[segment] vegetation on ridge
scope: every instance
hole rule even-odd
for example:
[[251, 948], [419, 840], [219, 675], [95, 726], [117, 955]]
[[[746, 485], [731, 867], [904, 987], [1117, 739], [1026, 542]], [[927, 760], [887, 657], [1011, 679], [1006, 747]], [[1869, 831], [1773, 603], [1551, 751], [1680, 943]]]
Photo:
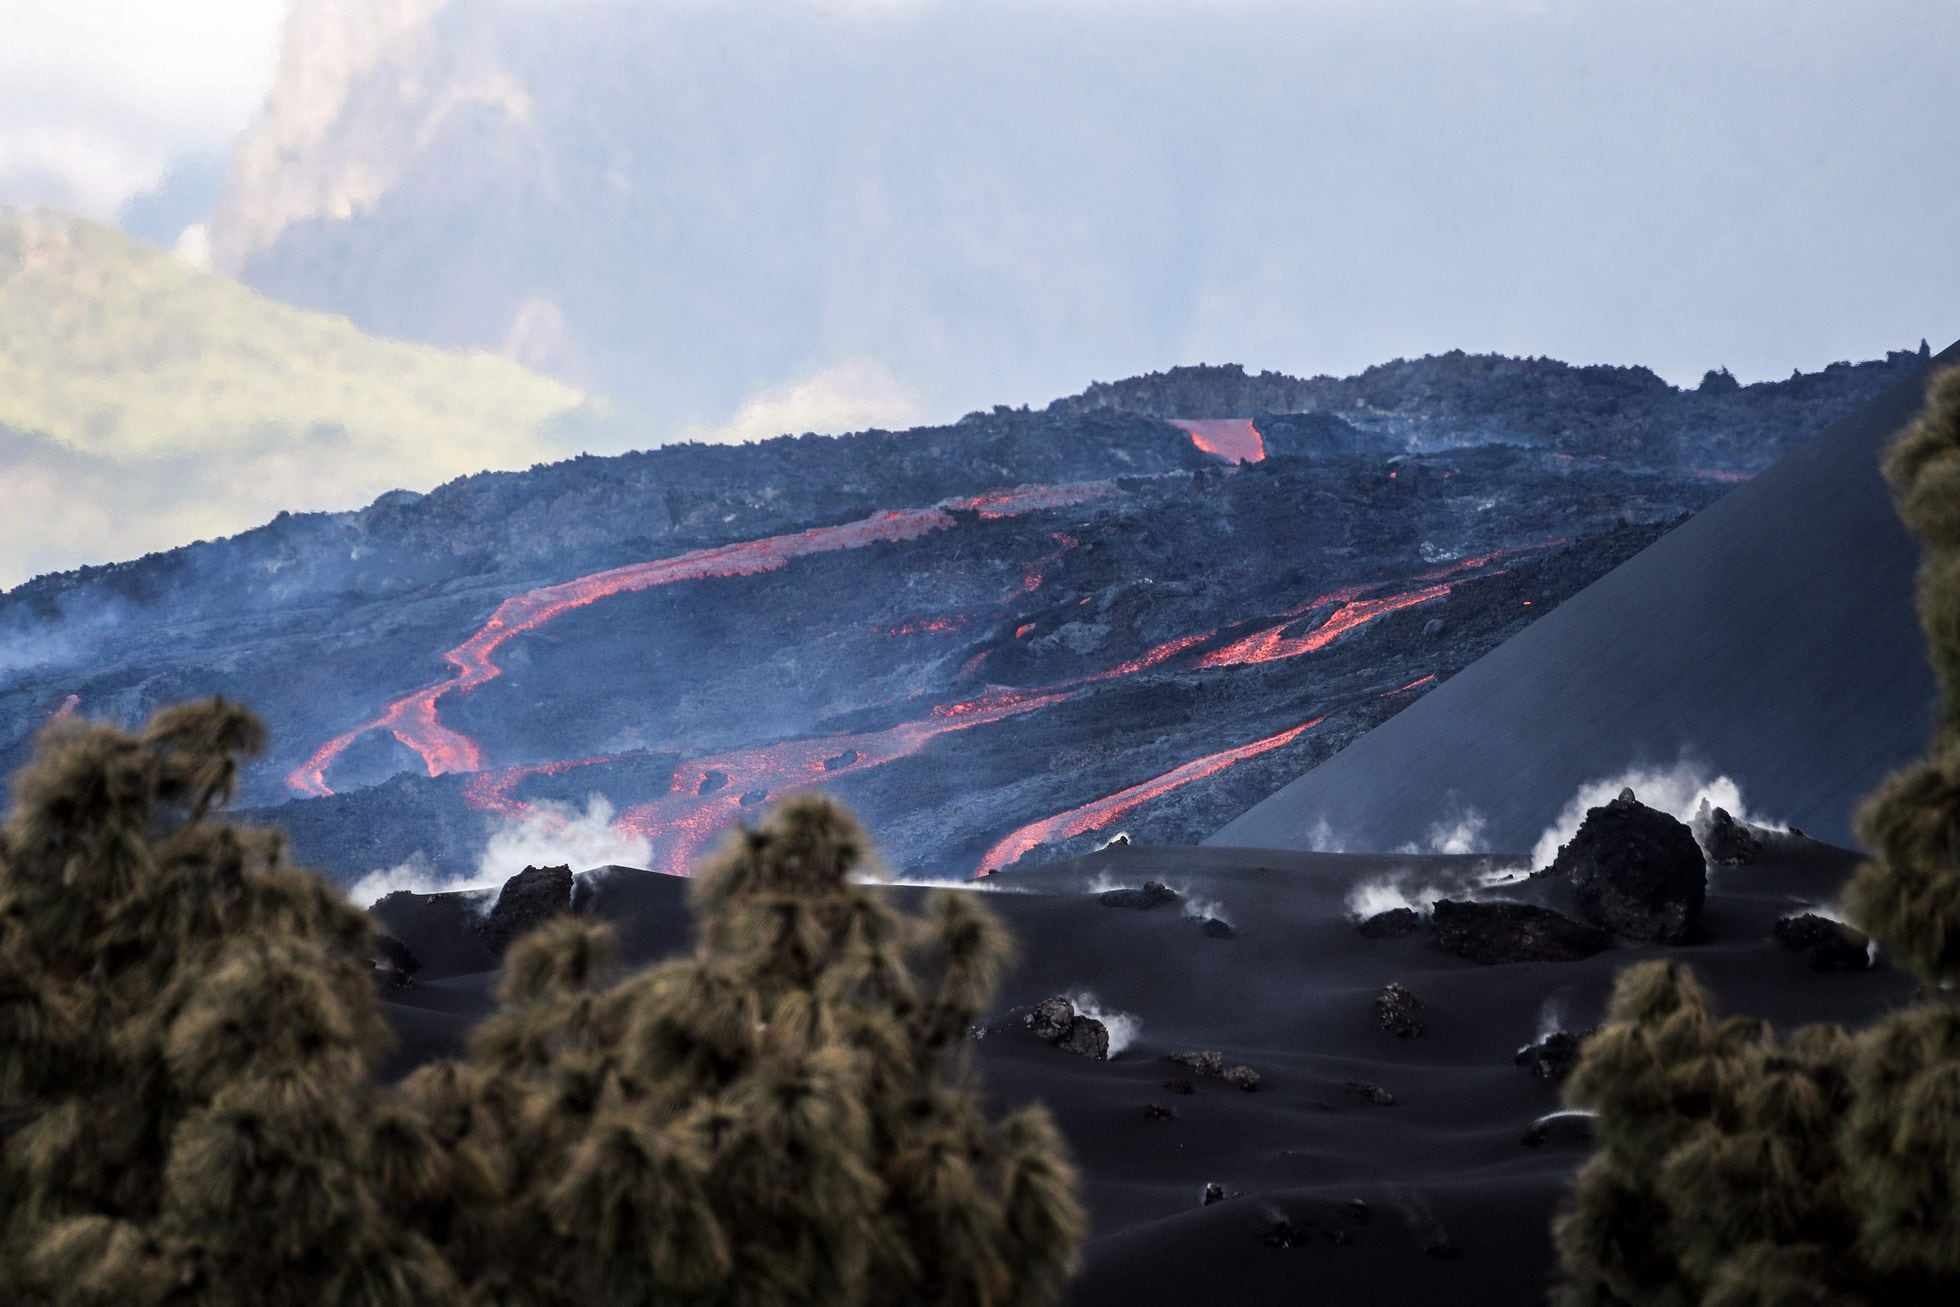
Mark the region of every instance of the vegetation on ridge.
[[281, 837], [222, 820], [241, 756], [263, 744], [260, 724], [240, 707], [212, 700], [165, 710], [139, 735], [71, 718], [51, 725], [15, 786], [15, 809], [0, 835], [0, 1299], [44, 1307], [259, 1303], [412, 1304], [866, 1303], [1039, 1304], [1056, 1301], [1072, 1268], [1083, 1222], [1060, 1137], [1042, 1108], [987, 1120], [965, 1069], [964, 1043], [1009, 953], [1005, 933], [972, 897], [945, 892], [913, 919], [851, 879], [865, 858], [864, 835], [842, 810], [819, 800], [795, 801], [737, 839], [693, 886], [699, 941], [694, 953], [616, 981], [608, 929], [561, 916], [511, 948], [498, 1012], [477, 1034], [472, 1059], [428, 1065], [397, 1087], [378, 1086], [372, 1069], [387, 1038], [370, 972], [370, 923], [322, 880], [287, 866]]

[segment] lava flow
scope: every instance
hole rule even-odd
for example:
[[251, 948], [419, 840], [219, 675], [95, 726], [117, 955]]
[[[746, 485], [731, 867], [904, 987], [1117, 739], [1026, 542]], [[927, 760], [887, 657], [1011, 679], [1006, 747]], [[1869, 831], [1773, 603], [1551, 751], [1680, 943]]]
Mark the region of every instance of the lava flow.
[[[939, 736], [1001, 721], [1059, 703], [1068, 696], [1058, 693], [1019, 693], [1000, 691], [968, 702], [935, 708], [928, 717], [873, 731], [785, 741], [690, 760], [677, 770], [666, 795], [622, 812], [617, 825], [653, 840], [655, 869], [686, 876], [695, 857], [737, 820], [745, 806], [851, 772], [878, 767], [918, 752]], [[711, 787], [710, 776], [727, 778]]]
[[[1567, 542], [1564, 537], [1556, 537], [1530, 545], [1496, 550], [1459, 559], [1410, 580], [1433, 583], [1393, 594], [1366, 598], [1358, 597], [1378, 584], [1349, 585], [1329, 592], [1288, 613], [1282, 620], [1201, 657], [1197, 666], [1210, 669], [1270, 662], [1317, 651], [1342, 636], [1383, 616], [1447, 596], [1458, 582], [1442, 580], [1462, 573], [1479, 571], [1502, 558], [1545, 550]], [[1335, 604], [1339, 605], [1319, 626], [1301, 635], [1287, 636], [1287, 629], [1316, 610]]]
[[1209, 777], [1238, 763], [1286, 745], [1325, 719], [1317, 716], [1294, 727], [1256, 741], [1195, 759], [1160, 775], [1091, 802], [1019, 828], [994, 845], [983, 858], [975, 875], [982, 876], [1010, 866], [1036, 847], [1101, 829], [1137, 808], [1187, 784]]
[[1198, 450], [1234, 463], [1254, 463], [1264, 460], [1266, 453], [1262, 436], [1251, 418], [1193, 420], [1173, 419], [1171, 424], [1185, 430]]
[[944, 502], [927, 508], [892, 510], [843, 524], [739, 542], [609, 570], [528, 591], [505, 600], [470, 638], [443, 656], [456, 672], [446, 679], [389, 703], [379, 716], [329, 740], [286, 778], [290, 789], [316, 797], [332, 794], [325, 772], [346, 748], [367, 733], [383, 729], [421, 756], [429, 776], [480, 770], [481, 752], [475, 741], [441, 723], [437, 707], [442, 696], [473, 690], [502, 674], [492, 656], [508, 640], [600, 599], [685, 581], [751, 575], [780, 569], [795, 558], [862, 547], [872, 543], [910, 540], [957, 525], [953, 511], [972, 511], [990, 519], [1095, 500], [1113, 492], [1106, 482], [1023, 487]]

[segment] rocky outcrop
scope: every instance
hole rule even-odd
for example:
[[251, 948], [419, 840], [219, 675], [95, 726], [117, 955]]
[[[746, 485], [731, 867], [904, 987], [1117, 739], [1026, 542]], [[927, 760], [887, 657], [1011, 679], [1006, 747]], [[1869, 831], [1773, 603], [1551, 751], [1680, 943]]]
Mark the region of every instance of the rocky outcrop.
[[373, 941], [373, 966], [377, 979], [385, 988], [406, 988], [413, 984], [413, 975], [421, 969], [422, 964], [405, 944], [391, 935], [377, 934]]
[[1710, 864], [1717, 866], [1734, 866], [1745, 865], [1758, 861], [1763, 854], [1765, 846], [1753, 827], [1736, 819], [1724, 808], [1711, 806], [1704, 800], [1694, 822], [1694, 832]]
[[1423, 1005], [1411, 991], [1398, 982], [1390, 982], [1376, 998], [1378, 1022], [1383, 1031], [1401, 1038], [1411, 1038], [1421, 1035], [1424, 1029]]
[[1343, 1086], [1347, 1091], [1356, 1095], [1377, 1106], [1394, 1106], [1397, 1101], [1396, 1096], [1388, 1090], [1372, 1083], [1357, 1081], [1348, 1081]]
[[1676, 945], [1689, 939], [1706, 896], [1706, 861], [1690, 827], [1670, 815], [1644, 806], [1629, 788], [1610, 803], [1591, 809], [1571, 841], [1561, 847], [1551, 867], [1540, 874], [1565, 883], [1572, 891], [1581, 917], [1622, 937]]
[[1413, 909], [1404, 907], [1380, 912], [1363, 920], [1357, 928], [1364, 937], [1372, 939], [1400, 937], [1419, 931], [1423, 924], [1423, 917]]
[[1521, 962], [1570, 962], [1592, 956], [1612, 945], [1609, 932], [1539, 905], [1443, 900], [1435, 904], [1432, 915], [1433, 940], [1438, 947], [1485, 966]]
[[1191, 1068], [1202, 1075], [1220, 1078], [1226, 1083], [1247, 1091], [1255, 1089], [1261, 1080], [1260, 1074], [1251, 1067], [1242, 1065], [1227, 1065], [1222, 1052], [1218, 1050], [1188, 1050], [1170, 1053], [1166, 1060]]
[[1804, 913], [1779, 919], [1772, 928], [1773, 937], [1787, 948], [1806, 955], [1810, 969], [1817, 972], [1862, 971], [1870, 969], [1872, 962], [1869, 937], [1855, 928], [1814, 913]]
[[1109, 1037], [1107, 1027], [1099, 1020], [1078, 1013], [1070, 1000], [1064, 997], [1054, 997], [1037, 1004], [1024, 1018], [1024, 1024], [1037, 1038], [1064, 1051], [1098, 1060], [1106, 1060], [1109, 1052]]
[[1515, 1064], [1530, 1071], [1534, 1077], [1561, 1083], [1576, 1065], [1584, 1040], [1594, 1032], [1590, 1030], [1575, 1033], [1559, 1030], [1550, 1033], [1542, 1039], [1519, 1050], [1514, 1059]]
[[1097, 896], [1102, 906], [1138, 909], [1143, 910], [1181, 901], [1181, 897], [1161, 882], [1148, 881], [1140, 888], [1119, 888], [1106, 891]]
[[1167, 1056], [1167, 1060], [1191, 1068], [1202, 1075], [1216, 1076], [1222, 1073], [1224, 1065], [1222, 1052], [1216, 1050], [1175, 1051]]
[[500, 954], [515, 940], [554, 915], [571, 912], [574, 877], [568, 865], [550, 867], [528, 867], [505, 882], [493, 906], [476, 928]]

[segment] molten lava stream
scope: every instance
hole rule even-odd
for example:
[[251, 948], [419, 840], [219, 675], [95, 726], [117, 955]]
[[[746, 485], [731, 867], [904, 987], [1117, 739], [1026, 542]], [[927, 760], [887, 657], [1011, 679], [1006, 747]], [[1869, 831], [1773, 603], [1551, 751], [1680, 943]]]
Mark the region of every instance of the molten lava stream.
[[385, 730], [421, 757], [430, 776], [479, 770], [482, 756], [476, 742], [439, 722], [439, 702], [446, 694], [469, 692], [502, 674], [493, 656], [508, 640], [600, 599], [685, 581], [752, 575], [780, 569], [796, 558], [862, 547], [872, 543], [910, 540], [957, 525], [951, 512], [964, 509], [994, 519], [1097, 500], [1115, 492], [1106, 481], [1023, 487], [946, 501], [928, 508], [893, 510], [843, 524], [729, 544], [609, 570], [528, 591], [506, 599], [471, 637], [443, 655], [456, 672], [446, 679], [389, 703], [379, 716], [329, 740], [286, 778], [290, 789], [316, 797], [332, 794], [326, 772], [349, 745], [372, 731]]
[[[694, 860], [740, 816], [745, 794], [773, 798], [843, 775], [878, 767], [916, 753], [939, 736], [1008, 719], [1064, 701], [1066, 694], [997, 691], [972, 701], [936, 708], [930, 716], [880, 730], [787, 741], [750, 747], [689, 761], [677, 770], [666, 796], [627, 809], [616, 824], [654, 842], [654, 868], [685, 876]], [[727, 778], [703, 795], [714, 772]]]
[[1172, 419], [1171, 424], [1185, 430], [1200, 451], [1236, 463], [1254, 463], [1264, 460], [1266, 453], [1262, 436], [1252, 419], [1231, 418], [1227, 419]]
[[1187, 784], [1216, 774], [1238, 763], [1286, 745], [1325, 719], [1321, 715], [1269, 737], [1193, 760], [1160, 775], [1091, 802], [1019, 828], [993, 846], [982, 859], [975, 875], [980, 876], [1008, 867], [1037, 847], [1102, 829], [1143, 804], [1155, 800]]

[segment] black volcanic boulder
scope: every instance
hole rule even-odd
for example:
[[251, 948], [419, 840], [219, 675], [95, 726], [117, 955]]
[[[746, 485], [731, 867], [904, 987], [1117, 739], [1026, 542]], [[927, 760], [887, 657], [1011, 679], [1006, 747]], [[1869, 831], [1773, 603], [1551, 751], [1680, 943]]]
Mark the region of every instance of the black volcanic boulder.
[[1591, 1030], [1574, 1033], [1558, 1029], [1543, 1039], [1520, 1050], [1514, 1057], [1515, 1064], [1529, 1070], [1534, 1077], [1561, 1082], [1568, 1076], [1578, 1061], [1583, 1041], [1595, 1031]]
[[421, 969], [421, 962], [406, 945], [394, 937], [385, 933], [373, 936], [372, 961], [377, 980], [389, 988], [404, 988], [413, 984], [413, 975]]
[[1710, 862], [1718, 866], [1738, 866], [1753, 863], [1761, 858], [1765, 845], [1751, 827], [1737, 820], [1722, 807], [1712, 807], [1704, 800], [1695, 822], [1695, 832]]
[[1386, 910], [1367, 918], [1359, 924], [1358, 929], [1364, 937], [1372, 939], [1402, 937], [1422, 929], [1423, 921], [1421, 915], [1411, 908], [1404, 907]]
[[1054, 997], [1039, 1004], [1024, 1017], [1024, 1023], [1038, 1038], [1062, 1050], [1098, 1060], [1106, 1060], [1109, 1049], [1108, 1028], [1099, 1020], [1077, 1013], [1068, 998]]
[[1588, 958], [1612, 945], [1610, 933], [1545, 907], [1522, 903], [1439, 900], [1434, 906], [1431, 919], [1436, 946], [1484, 966], [1520, 962], [1568, 962]]
[[569, 866], [528, 867], [505, 882], [494, 905], [476, 928], [500, 954], [513, 941], [552, 916], [570, 911], [574, 878]]
[[1037, 1038], [1049, 1043], [1056, 1043], [1065, 1037], [1075, 1016], [1072, 1003], [1067, 998], [1055, 997], [1039, 1003], [1024, 1019], [1027, 1026]]
[[1150, 909], [1162, 904], [1180, 902], [1180, 896], [1161, 882], [1147, 881], [1140, 889], [1130, 888], [1113, 889], [1099, 894], [1099, 902], [1105, 906], [1139, 909]]
[[1398, 982], [1390, 982], [1376, 998], [1378, 1022], [1383, 1031], [1401, 1038], [1414, 1038], [1424, 1031], [1423, 1005], [1411, 991]]
[[1810, 969], [1817, 972], [1860, 971], [1871, 969], [1871, 959], [1868, 936], [1854, 928], [1814, 913], [1805, 913], [1778, 919], [1773, 928], [1774, 938], [1792, 951], [1807, 954]]
[[1706, 861], [1690, 827], [1670, 815], [1642, 805], [1629, 789], [1613, 801], [1590, 810], [1573, 839], [1561, 848], [1549, 869], [1539, 874], [1563, 881], [1573, 890], [1581, 917], [1616, 934], [1645, 941], [1679, 945], [1689, 937], [1706, 897]]
[[1222, 1074], [1224, 1068], [1223, 1053], [1217, 1050], [1189, 1050], [1170, 1053], [1167, 1057], [1169, 1061], [1192, 1068], [1203, 1075], [1216, 1076]]

